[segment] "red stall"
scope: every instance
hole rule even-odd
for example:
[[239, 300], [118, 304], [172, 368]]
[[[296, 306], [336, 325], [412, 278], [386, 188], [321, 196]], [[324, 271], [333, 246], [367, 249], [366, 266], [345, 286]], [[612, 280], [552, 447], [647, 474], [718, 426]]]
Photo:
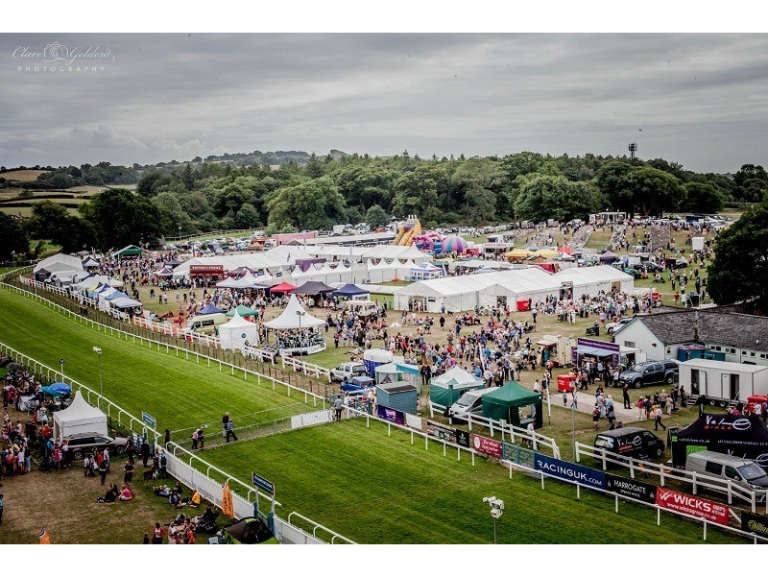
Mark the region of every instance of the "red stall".
[[558, 392], [570, 392], [574, 389], [575, 385], [576, 375], [572, 373], [557, 375], [557, 386]]

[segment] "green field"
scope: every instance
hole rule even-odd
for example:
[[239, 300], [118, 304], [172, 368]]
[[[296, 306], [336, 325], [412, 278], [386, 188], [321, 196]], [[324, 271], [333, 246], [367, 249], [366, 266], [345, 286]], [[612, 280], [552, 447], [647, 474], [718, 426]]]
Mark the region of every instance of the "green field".
[[221, 373], [215, 363], [209, 369], [204, 359], [200, 364], [161, 350], [150, 350], [145, 346], [97, 331], [89, 326], [70, 319], [28, 298], [0, 289], [0, 308], [2, 315], [0, 326], [0, 341], [52, 367], [58, 367], [60, 358], [65, 358], [65, 374], [98, 391], [99, 379], [97, 356], [92, 350], [94, 345], [103, 349], [102, 366], [104, 394], [133, 415], [146, 411], [156, 417], [159, 428], [180, 429], [220, 420], [222, 414], [229, 410], [238, 425], [245, 425], [245, 415], [281, 407], [281, 416], [304, 412], [313, 408], [302, 404], [303, 397], [288, 398], [284, 388], [273, 393], [266, 381], [259, 387], [254, 378], [233, 377], [226, 368]]
[[[360, 543], [480, 543], [492, 541], [491, 519], [482, 497], [494, 495], [508, 503], [499, 527], [500, 543], [701, 543], [701, 527], [663, 514], [661, 527], [656, 527], [656, 511], [622, 503], [619, 515], [614, 512], [614, 501], [583, 490], [581, 503], [575, 499], [575, 488], [549, 480], [543, 493], [538, 481], [517, 473], [510, 481], [504, 468], [478, 459], [474, 468], [466, 452], [458, 463], [454, 451], [443, 457], [441, 448], [434, 442], [427, 451], [421, 438], [411, 447], [409, 435], [396, 431], [388, 438], [385, 425], [374, 421], [368, 431], [363, 420], [323, 426], [207, 450], [200, 456], [246, 482], [255, 470], [277, 485], [277, 498], [286, 506], [279, 511], [283, 518], [293, 509]], [[236, 416], [278, 406], [297, 411], [312, 409], [270, 389], [200, 364], [108, 335], [70, 319], [26, 297], [0, 289], [0, 340], [51, 366], [58, 366], [58, 358], [65, 358], [65, 373], [98, 390], [98, 370], [93, 345], [103, 348], [104, 393], [136, 416], [142, 409], [157, 417], [159, 428], [180, 428], [217, 420], [226, 409]], [[710, 529], [708, 542], [740, 541]]]
[[[656, 526], [656, 511], [629, 504], [620, 504], [620, 514], [614, 513], [614, 500], [581, 490], [581, 501], [576, 500], [576, 488], [548, 480], [543, 492], [539, 481], [516, 472], [510, 481], [506, 469], [478, 458], [474, 467], [466, 452], [459, 463], [454, 449], [443, 456], [441, 446], [431, 441], [428, 451], [419, 436], [412, 447], [409, 435], [395, 430], [390, 438], [385, 425], [372, 422], [369, 431], [363, 419], [318, 427], [206, 451], [205, 458], [246, 482], [254, 471], [276, 483], [276, 497], [284, 506], [279, 512], [282, 517], [294, 509], [358, 542], [369, 543], [492, 543], [492, 522], [483, 497], [494, 496], [505, 501], [505, 512], [498, 524], [498, 543], [701, 543], [700, 527], [664, 514], [660, 528]], [[737, 541], [713, 530], [708, 535], [708, 542]]]

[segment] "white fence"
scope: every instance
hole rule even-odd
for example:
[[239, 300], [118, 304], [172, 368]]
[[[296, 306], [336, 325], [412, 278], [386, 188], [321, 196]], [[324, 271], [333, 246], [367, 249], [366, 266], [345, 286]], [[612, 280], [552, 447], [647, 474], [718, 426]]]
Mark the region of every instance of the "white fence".
[[188, 361], [192, 355], [198, 365], [202, 361], [206, 362], [208, 367], [218, 364], [220, 373], [226, 366], [234, 377], [237, 371], [247, 381], [249, 374], [260, 386], [263, 378], [271, 382], [274, 391], [277, 384], [286, 387], [288, 398], [293, 394], [303, 395], [305, 404], [312, 398], [313, 406], [317, 406], [319, 401], [325, 408], [326, 397], [295, 386], [267, 375], [214, 358], [198, 352], [167, 343], [163, 343], [142, 336], [138, 336], [110, 326], [80, 315], [38, 295], [3, 282], [2, 286], [19, 294], [36, 300], [57, 311], [83, 324], [128, 341], [132, 339], [134, 343], [138, 342], [140, 346], [147, 345], [150, 351], [154, 344], [157, 351], [165, 351], [167, 355], [173, 350], [178, 358], [183, 355]]
[[[221, 485], [209, 477], [210, 471], [215, 471], [254, 500], [256, 493], [255, 487], [248, 485], [173, 442], [166, 446], [168, 461], [168, 472], [191, 488], [197, 489], [203, 497], [220, 507], [221, 501]], [[60, 372], [0, 342], [0, 352], [25, 365], [37, 374], [47, 374], [48, 377], [55, 376], [72, 387], [73, 391], [80, 391], [92, 405], [98, 405], [100, 409], [106, 408], [108, 416], [117, 418], [118, 423], [137, 433], [154, 435], [156, 443], [161, 436], [156, 430], [97, 392], [67, 376], [61, 377]], [[294, 543], [324, 543], [285, 520], [275, 517], [276, 536], [279, 540]], [[235, 516], [239, 518], [253, 515], [253, 504], [232, 490]], [[332, 543], [337, 539], [350, 543], [355, 543], [316, 522], [300, 516], [318, 529], [332, 535]], [[207, 474], [196, 469], [190, 464], [196, 461], [207, 469]], [[259, 496], [271, 501], [271, 496], [259, 492]], [[189, 458], [190, 465], [184, 462], [182, 457]], [[95, 404], [91, 398], [96, 398]], [[282, 506], [276, 501], [276, 506]]]
[[314, 376], [318, 378], [325, 378], [331, 383], [331, 374], [329, 369], [303, 361], [297, 358], [291, 357], [281, 356], [283, 369], [287, 366], [292, 367], [295, 372], [302, 372], [308, 375]]
[[322, 410], [294, 416], [291, 419], [291, 428], [294, 429], [302, 428], [331, 422], [331, 410]]
[[[519, 439], [539, 451], [544, 447], [550, 449], [555, 458], [560, 458], [560, 451], [554, 439], [534, 431], [530, 432], [529, 430], [512, 425], [505, 422], [468, 414], [466, 420], [469, 431], [472, 432], [473, 426], [480, 426], [488, 429], [491, 437], [495, 437], [496, 432], [500, 432], [502, 440], [509, 436], [509, 442], [514, 443]], [[453, 422], [450, 418], [448, 422]]]
[[274, 360], [277, 355], [277, 351], [263, 349], [259, 349], [254, 347], [243, 347], [243, 357], [249, 358], [263, 362], [268, 362], [274, 364]]
[[618, 515], [620, 510], [619, 501], [621, 500], [655, 509], [657, 513], [657, 526], [661, 525], [662, 512], [681, 517], [696, 523], [701, 523], [703, 527], [703, 540], [707, 540], [707, 527], [712, 526], [735, 535], [751, 540], [756, 544], [759, 542], [768, 543], [768, 537], [764, 537], [751, 532], [746, 532], [730, 526], [709, 521], [705, 518], [690, 515], [684, 512], [662, 507], [627, 496], [606, 490], [593, 485], [581, 484], [576, 481], [552, 475], [546, 472], [505, 461], [509, 468], [509, 474], [511, 479], [513, 468], [540, 479], [542, 490], [545, 490], [545, 477], [576, 486], [576, 499], [580, 500], [580, 493], [582, 486], [589, 489], [615, 499], [615, 511]]
[[[670, 480], [676, 481], [690, 486], [695, 496], [702, 490], [708, 490], [724, 494], [727, 498], [728, 505], [733, 504], [734, 498], [750, 504], [752, 513], [757, 512], [757, 495], [755, 491], [749, 490], [729, 480], [723, 480], [707, 475], [697, 475], [697, 473], [672, 468], [663, 464], [658, 464], [619, 455], [603, 449], [581, 444], [576, 441], [575, 448], [575, 456], [576, 462], [580, 462], [582, 456], [588, 456], [601, 463], [603, 471], [607, 470], [608, 464], [627, 468], [630, 472], [630, 477], [634, 479], [639, 474], [657, 477], [661, 486], [665, 487]], [[766, 513], [768, 513], [768, 498], [765, 499]], [[767, 490], [764, 496], [768, 496]]]

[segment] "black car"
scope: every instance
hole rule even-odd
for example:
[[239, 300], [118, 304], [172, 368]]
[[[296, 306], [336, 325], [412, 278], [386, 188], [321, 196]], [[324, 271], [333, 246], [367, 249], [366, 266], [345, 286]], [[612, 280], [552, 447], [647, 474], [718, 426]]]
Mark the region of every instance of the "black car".
[[663, 271], [663, 267], [660, 265], [650, 261], [646, 261], [638, 264], [634, 264], [633, 267], [637, 271], [649, 273], [654, 273]]
[[618, 387], [625, 384], [638, 389], [644, 386], [662, 384], [672, 385], [679, 376], [679, 363], [672, 360], [667, 360], [659, 362], [644, 362], [637, 364], [630, 369], [621, 373], [619, 377]]
[[622, 456], [636, 458], [662, 458], [665, 448], [664, 441], [649, 431], [638, 427], [624, 427], [599, 433], [595, 439], [594, 446]]
[[82, 433], [78, 434], [74, 434], [66, 438], [73, 460], [82, 460], [86, 454], [91, 455], [108, 447], [110, 453], [121, 454], [125, 451], [128, 439], [124, 438], [112, 438], [108, 436], [89, 433]]

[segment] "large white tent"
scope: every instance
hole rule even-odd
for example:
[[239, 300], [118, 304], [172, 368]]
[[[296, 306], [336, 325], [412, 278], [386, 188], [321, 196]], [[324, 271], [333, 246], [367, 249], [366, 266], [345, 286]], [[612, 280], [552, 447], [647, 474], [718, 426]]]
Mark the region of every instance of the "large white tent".
[[551, 295], [558, 296], [561, 287], [560, 281], [538, 266], [524, 269], [514, 270], [477, 275], [458, 276], [417, 282], [395, 291], [394, 308], [398, 310], [408, 309], [409, 303], [422, 302], [422, 309], [431, 312], [441, 312], [443, 305], [448, 312], [470, 311], [476, 306], [493, 306], [506, 303], [515, 311], [518, 299], [530, 299], [540, 301]]
[[282, 330], [314, 328], [324, 325], [324, 321], [316, 318], [305, 311], [301, 304], [295, 295], [291, 295], [288, 304], [282, 313], [275, 319], [265, 323], [266, 327], [273, 330]]
[[107, 416], [99, 409], [90, 405], [78, 390], [70, 406], [64, 410], [60, 411], [54, 413], [54, 436], [58, 438], [65, 438], [75, 434], [85, 433], [103, 436], [107, 434]]
[[231, 320], [219, 327], [219, 337], [221, 348], [225, 350], [243, 350], [247, 343], [252, 346], [257, 345], [259, 341], [258, 336], [258, 329], [256, 324], [247, 320], [236, 312]]
[[600, 290], [609, 294], [614, 287], [623, 292], [631, 292], [634, 288], [634, 278], [630, 275], [611, 266], [604, 265], [587, 267], [571, 268], [563, 270], [554, 275], [560, 282], [573, 282], [573, 296], [577, 299], [584, 295], [591, 297], [596, 296]]
[[41, 269], [43, 269], [49, 272], [65, 272], [71, 270], [73, 274], [84, 270], [81, 259], [77, 257], [64, 254], [56, 254], [42, 260], [36, 264], [33, 270], [34, 274], [38, 273]]

